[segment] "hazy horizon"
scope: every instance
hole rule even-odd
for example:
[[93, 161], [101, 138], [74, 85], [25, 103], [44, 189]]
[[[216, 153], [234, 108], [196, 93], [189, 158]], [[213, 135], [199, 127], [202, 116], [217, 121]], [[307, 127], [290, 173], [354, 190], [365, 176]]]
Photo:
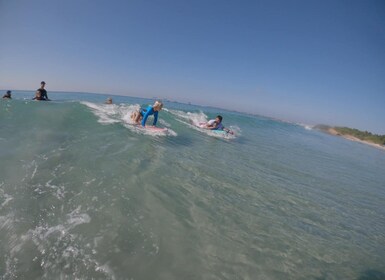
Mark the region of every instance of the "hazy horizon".
[[[347, 127], [346, 125], [342, 124], [318, 123], [309, 123], [277, 117], [278, 116], [273, 116], [255, 113], [246, 112], [229, 108], [214, 106], [189, 102], [185, 102], [175, 99], [163, 98], [159, 96], [146, 97], [130, 95], [123, 95], [111, 93], [93, 92], [78, 92], [72, 91], [59, 90], [55, 91], [49, 91], [52, 93], [67, 93], [90, 94], [94, 94], [112, 97], [126, 97], [147, 99], [160, 100], [165, 101], [165, 108], [167, 108], [167, 101], [175, 103], [179, 103], [188, 105], [192, 105], [200, 107], [213, 108], [230, 112], [240, 113], [250, 115], [258, 116], [274, 120], [296, 124], [306, 126], [312, 126], [323, 125], [332, 126]], [[366, 129], [360, 129], [356, 127], [350, 127], [348, 128], [358, 129], [364, 131], [368, 131], [374, 134], [376, 134], [383, 135], [374, 131], [370, 131]], [[13, 91], [26, 92], [31, 92], [31, 99], [34, 91], [28, 90], [22, 89], [24, 90], [15, 90]], [[13, 95], [13, 99], [17, 99], [17, 96]], [[4, 89], [0, 91], [5, 91]], [[220, 114], [220, 111], [217, 113]]]

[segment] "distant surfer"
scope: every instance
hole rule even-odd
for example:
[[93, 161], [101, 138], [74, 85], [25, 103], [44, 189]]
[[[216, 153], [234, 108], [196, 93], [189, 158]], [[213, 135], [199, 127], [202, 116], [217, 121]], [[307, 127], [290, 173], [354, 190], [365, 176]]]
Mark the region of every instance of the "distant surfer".
[[47, 91], [45, 89], [45, 84], [46, 84], [43, 80], [41, 83], [41, 87], [36, 91], [35, 96], [33, 99], [34, 100], [41, 100], [50, 101], [50, 100], [47, 95]]
[[9, 90], [5, 93], [7, 94], [4, 94], [2, 98], [11, 99], [12, 99], [11, 95], [11, 91]]
[[107, 99], [105, 103], [106, 104], [113, 104], [112, 98], [111, 97], [107, 98]]
[[232, 131], [228, 129], [223, 126], [222, 121], [223, 117], [220, 115], [219, 115], [214, 119], [210, 120], [206, 123], [202, 123], [201, 126], [202, 127], [211, 130], [222, 130], [228, 133], [233, 134], [233, 132]]
[[153, 127], [154, 126], [155, 126], [157, 122], [158, 118], [158, 113], [163, 107], [163, 103], [159, 101], [155, 101], [154, 105], [150, 105], [146, 108], [142, 108], [138, 111], [136, 111], [131, 115], [131, 119], [137, 124], [141, 124], [144, 127], [146, 123], [148, 116], [153, 115], [154, 115]]

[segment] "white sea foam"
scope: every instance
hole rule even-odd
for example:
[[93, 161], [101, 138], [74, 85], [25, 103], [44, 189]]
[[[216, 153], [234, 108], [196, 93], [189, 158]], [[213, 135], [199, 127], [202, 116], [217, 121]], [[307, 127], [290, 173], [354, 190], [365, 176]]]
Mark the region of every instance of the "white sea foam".
[[233, 126], [228, 127], [234, 134], [223, 132], [225, 131], [220, 131], [205, 129], [202, 125], [203, 123], [207, 123], [208, 119], [207, 115], [202, 112], [193, 113], [189, 112], [186, 113], [182, 111], [174, 110], [170, 110], [170, 113], [176, 116], [177, 120], [182, 123], [192, 128], [210, 136], [220, 138], [229, 139], [233, 139], [240, 135], [240, 128]]
[[[80, 205], [66, 216], [66, 220], [60, 224], [49, 226], [45, 223], [27, 231], [25, 234], [15, 234], [14, 225], [18, 222], [14, 215], [0, 216], [0, 230], [6, 233], [6, 244], [9, 249], [4, 257], [7, 263], [6, 271], [4, 275], [13, 275], [15, 268], [19, 266], [18, 261], [25, 250], [31, 250], [31, 241], [39, 253], [33, 258], [33, 262], [39, 261], [44, 274], [44, 278], [49, 279], [54, 275], [61, 272], [62, 266], [72, 271], [73, 276], [82, 276], [82, 271], [91, 269], [98, 273], [100, 264], [87, 253], [83, 247], [78, 245], [81, 239], [80, 234], [75, 234], [71, 231], [81, 224], [90, 223], [91, 219], [89, 215], [82, 210]], [[113, 271], [104, 265], [105, 269], [100, 271], [108, 279], [114, 279]], [[66, 278], [65, 272], [62, 278]]]
[[78, 207], [78, 208], [74, 210], [69, 214], [67, 215], [68, 217], [67, 224], [69, 229], [71, 229], [77, 226], [78, 225], [86, 223], [90, 223], [91, 219], [89, 215], [86, 213], [81, 213], [81, 206]]
[[296, 123], [296, 125], [298, 125], [306, 129], [307, 130], [311, 130], [315, 127], [312, 125], [310, 125], [302, 123]]
[[25, 175], [22, 180], [23, 181], [27, 180], [32, 179], [34, 178], [36, 174], [38, 169], [38, 165], [35, 159], [31, 161], [32, 162], [26, 163], [22, 165], [23, 169], [25, 169]]
[[12, 200], [13, 200], [13, 197], [9, 195], [5, 194], [2, 196], [6, 199], [2, 202], [0, 209], [1, 209], [5, 206]]
[[51, 189], [53, 191], [51, 192], [57, 199], [61, 200], [64, 199], [66, 191], [64, 185], [59, 185], [51, 184], [53, 180], [50, 180], [45, 183], [45, 188]]
[[90, 102], [80, 102], [93, 110], [91, 111], [99, 118], [98, 121], [99, 123], [106, 124], [120, 123], [122, 124], [131, 131], [139, 134], [143, 134], [153, 136], [177, 136], [177, 133], [170, 128], [170, 124], [160, 119], [159, 123], [168, 128], [162, 131], [154, 130], [148, 130], [136, 125], [134, 121], [131, 119], [131, 115], [136, 111], [140, 109], [140, 104], [129, 105], [131, 104], [122, 104], [118, 105], [112, 104], [98, 104]]
[[116, 115], [118, 115], [119, 109], [118, 105], [112, 104], [98, 104], [90, 102], [80, 102], [83, 104], [92, 109], [93, 113], [97, 116], [99, 117], [99, 118], [98, 122], [101, 123], [106, 124], [110, 124], [115, 123], [120, 121], [116, 118]]

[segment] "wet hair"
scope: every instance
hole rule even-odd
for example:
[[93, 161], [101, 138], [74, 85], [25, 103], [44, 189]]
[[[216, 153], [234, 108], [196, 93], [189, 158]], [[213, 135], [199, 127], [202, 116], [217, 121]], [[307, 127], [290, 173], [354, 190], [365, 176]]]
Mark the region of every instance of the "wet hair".
[[222, 123], [222, 119], [223, 119], [221, 115], [219, 115], [215, 118], [218, 118]]
[[155, 101], [154, 105], [152, 106], [159, 109], [161, 109], [163, 108], [163, 103], [160, 101]]

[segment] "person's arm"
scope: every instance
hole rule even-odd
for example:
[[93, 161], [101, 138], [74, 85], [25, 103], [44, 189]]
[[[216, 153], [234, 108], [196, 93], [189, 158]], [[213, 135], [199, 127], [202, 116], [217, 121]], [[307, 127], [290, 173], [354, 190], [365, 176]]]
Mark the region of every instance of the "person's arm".
[[211, 130], [213, 130], [217, 129], [218, 125], [216, 122], [212, 122], [214, 123], [207, 125], [207, 128]]
[[207, 129], [211, 129], [210, 130], [215, 128], [216, 124], [216, 122], [212, 120], [211, 120], [207, 122], [205, 126], [206, 126]]
[[45, 89], [45, 99], [48, 101], [50, 101], [49, 97], [48, 99], [47, 91]]
[[223, 127], [222, 130], [225, 131], [225, 132], [233, 135], [235, 133], [233, 131], [227, 128]]
[[155, 111], [154, 114], [154, 118], [153, 125], [155, 126], [157, 122], [158, 118], [158, 111]]

